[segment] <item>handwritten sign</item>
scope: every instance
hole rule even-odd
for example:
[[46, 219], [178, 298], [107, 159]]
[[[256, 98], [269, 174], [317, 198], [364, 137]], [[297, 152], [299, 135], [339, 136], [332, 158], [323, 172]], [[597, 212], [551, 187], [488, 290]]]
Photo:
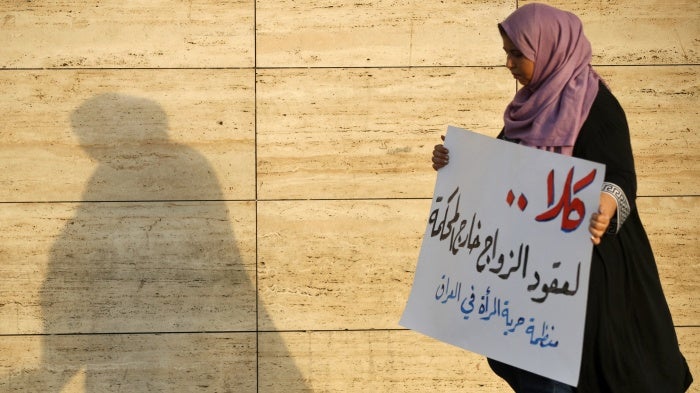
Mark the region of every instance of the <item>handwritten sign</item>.
[[580, 366], [592, 245], [588, 228], [590, 216], [598, 207], [605, 166], [596, 163], [518, 145], [449, 126], [444, 145], [450, 150], [450, 163], [438, 172], [434, 195], [411, 292], [400, 325], [437, 339], [573, 386], [577, 385]]

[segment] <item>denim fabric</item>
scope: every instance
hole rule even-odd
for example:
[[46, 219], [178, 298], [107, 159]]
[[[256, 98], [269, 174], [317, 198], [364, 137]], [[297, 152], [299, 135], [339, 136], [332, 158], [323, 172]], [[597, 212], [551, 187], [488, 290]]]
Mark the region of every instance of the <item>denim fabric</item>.
[[488, 362], [493, 371], [507, 382], [513, 389], [517, 393], [575, 393], [576, 389], [572, 386], [529, 372], [488, 358]]

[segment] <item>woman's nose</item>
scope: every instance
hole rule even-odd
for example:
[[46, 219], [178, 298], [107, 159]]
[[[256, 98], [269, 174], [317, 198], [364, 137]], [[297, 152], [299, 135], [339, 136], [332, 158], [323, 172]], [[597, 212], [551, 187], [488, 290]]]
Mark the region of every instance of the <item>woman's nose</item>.
[[506, 68], [511, 69], [514, 67], [514, 63], [509, 55], [508, 57], [507, 55], [506, 59], [506, 63], [505, 64]]

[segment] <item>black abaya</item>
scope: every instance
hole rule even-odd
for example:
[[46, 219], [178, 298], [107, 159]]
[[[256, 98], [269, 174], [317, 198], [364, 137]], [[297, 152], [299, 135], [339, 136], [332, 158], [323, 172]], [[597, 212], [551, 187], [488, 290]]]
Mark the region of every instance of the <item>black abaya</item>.
[[[606, 165], [605, 190], [615, 196], [618, 204], [616, 217], [599, 245], [593, 248], [581, 369], [577, 393], [684, 393], [693, 380], [685, 359], [680, 351], [672, 319], [661, 285], [652, 249], [636, 208], [636, 177], [628, 127], [624, 111], [605, 85], [601, 83], [597, 96], [575, 142], [573, 156]], [[519, 375], [525, 371], [490, 360], [492, 368], [518, 391]]]

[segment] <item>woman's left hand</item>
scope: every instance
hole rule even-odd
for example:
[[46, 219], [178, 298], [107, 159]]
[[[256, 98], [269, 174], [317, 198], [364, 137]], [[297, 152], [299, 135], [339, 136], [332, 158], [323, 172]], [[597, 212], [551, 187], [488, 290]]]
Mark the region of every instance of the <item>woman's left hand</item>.
[[602, 237], [606, 231], [610, 223], [611, 219], [615, 213], [617, 208], [616, 200], [610, 195], [606, 193], [601, 193], [600, 198], [600, 204], [597, 212], [592, 214], [589, 226], [589, 231], [591, 234], [591, 239], [594, 245], [600, 244]]
[[[449, 160], [449, 151], [443, 144], [439, 144], [434, 146], [432, 158], [432, 165], [433, 169], [437, 171], [448, 164]], [[444, 135], [440, 137], [444, 142], [445, 138]]]

